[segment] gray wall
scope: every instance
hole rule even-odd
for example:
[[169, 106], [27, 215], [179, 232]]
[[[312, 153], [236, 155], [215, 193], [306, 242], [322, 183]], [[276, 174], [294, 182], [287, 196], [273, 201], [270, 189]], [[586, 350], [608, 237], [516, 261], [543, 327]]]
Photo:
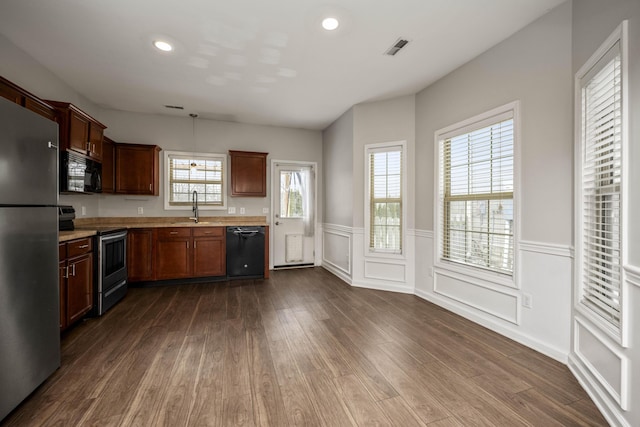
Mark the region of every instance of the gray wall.
[[[593, 372], [590, 367], [584, 364], [574, 350], [571, 361], [582, 369], [579, 374], [586, 373], [581, 379], [596, 395], [595, 400], [607, 413], [612, 424], [636, 426], [640, 425], [640, 345], [640, 224], [637, 220], [640, 216], [640, 185], [640, 74], [640, 0], [573, 0], [573, 31], [572, 35], [573, 51], [573, 70], [575, 74], [624, 19], [628, 20], [629, 61], [628, 66], [629, 137], [628, 204], [628, 227], [623, 236], [628, 245], [628, 259], [624, 264], [625, 274], [622, 278], [625, 282], [623, 298], [623, 308], [628, 316], [624, 321], [628, 327], [629, 345], [626, 349], [600, 332], [601, 340], [582, 340], [582, 335], [588, 335], [582, 327], [580, 333], [574, 329], [574, 339], [582, 354], [587, 358], [591, 355], [610, 355], [615, 350], [614, 362], [604, 366], [597, 356], [589, 361], [596, 371], [606, 372], [619, 367], [622, 359], [628, 361], [628, 371], [622, 371], [622, 376], [626, 376], [627, 388], [621, 392], [626, 393], [630, 408], [626, 411], [621, 409], [608, 392], [600, 383], [603, 376]], [[578, 312], [574, 312], [574, 316], [595, 330], [598, 328]], [[604, 375], [614, 383], [620, 379], [620, 375], [616, 375], [612, 378]]]
[[417, 167], [416, 176], [419, 190], [416, 194], [416, 229], [433, 230], [434, 176], [434, 132], [440, 129], [512, 101], [520, 100], [521, 126], [520, 150], [521, 156], [521, 239], [567, 245], [572, 244], [572, 175], [573, 155], [572, 142], [573, 122], [572, 97], [570, 4], [566, 3], [516, 34], [422, 91], [416, 96], [416, 113], [417, 163], [426, 167]]
[[324, 222], [337, 225], [352, 226], [353, 222], [353, 199], [354, 195], [353, 182], [353, 108], [351, 108], [327, 128], [323, 132], [323, 174], [325, 193], [325, 201]]
[[368, 144], [401, 141], [407, 141], [407, 199], [405, 203], [405, 209], [407, 213], [407, 229], [413, 229], [415, 223], [413, 198], [415, 178], [414, 168], [415, 148], [415, 95], [408, 95], [387, 100], [360, 104], [354, 106], [353, 171], [353, 186], [355, 190], [353, 200], [354, 212], [353, 227], [364, 227], [364, 198], [366, 193], [365, 189], [364, 146]]
[[[101, 121], [110, 127], [105, 132], [113, 141], [133, 143], [156, 144], [162, 148], [161, 159], [165, 150], [188, 151], [225, 154], [230, 150], [269, 152], [267, 198], [228, 197], [227, 202], [230, 207], [244, 207], [247, 215], [264, 215], [262, 209], [271, 207], [271, 159], [317, 162], [318, 170], [322, 170], [322, 135], [320, 131], [305, 130], [279, 127], [253, 125], [230, 122], [196, 119], [194, 140], [193, 121], [188, 117], [174, 117], [126, 112], [111, 110], [102, 110]], [[163, 197], [164, 185], [161, 178], [161, 197], [141, 197], [106, 195], [98, 196], [100, 200], [99, 216], [137, 216], [137, 207], [143, 207], [145, 216], [181, 216], [190, 214], [190, 209], [165, 211]], [[318, 185], [318, 220], [322, 222], [323, 183], [319, 173]], [[202, 210], [201, 215], [227, 215], [224, 211]]]

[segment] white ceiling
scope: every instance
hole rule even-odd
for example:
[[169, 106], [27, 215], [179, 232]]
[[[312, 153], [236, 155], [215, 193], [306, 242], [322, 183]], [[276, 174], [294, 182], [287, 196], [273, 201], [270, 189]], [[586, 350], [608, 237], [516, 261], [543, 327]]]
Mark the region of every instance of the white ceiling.
[[[331, 2], [315, 0], [0, 0], [0, 32], [92, 102], [107, 108], [139, 112], [186, 115], [196, 112], [203, 118], [322, 130], [354, 104], [415, 93], [509, 36], [565, 0], [346, 0]], [[176, 50], [169, 54], [157, 52], [150, 43], [158, 36], [176, 43]], [[411, 42], [394, 57], [382, 55], [400, 36]], [[337, 30], [329, 33], [320, 27], [320, 21], [331, 14], [342, 22]], [[165, 108], [167, 104], [184, 106], [184, 111], [172, 111]]]

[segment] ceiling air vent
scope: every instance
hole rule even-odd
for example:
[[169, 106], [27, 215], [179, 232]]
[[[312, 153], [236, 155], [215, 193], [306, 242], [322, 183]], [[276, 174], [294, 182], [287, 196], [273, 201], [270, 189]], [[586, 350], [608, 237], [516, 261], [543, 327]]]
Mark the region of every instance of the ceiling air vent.
[[401, 38], [399, 38], [390, 48], [385, 51], [385, 55], [393, 56], [397, 54], [400, 50], [406, 46], [409, 42], [408, 40]]
[[169, 105], [165, 105], [165, 108], [172, 109], [180, 110], [184, 110], [184, 108], [183, 106]]

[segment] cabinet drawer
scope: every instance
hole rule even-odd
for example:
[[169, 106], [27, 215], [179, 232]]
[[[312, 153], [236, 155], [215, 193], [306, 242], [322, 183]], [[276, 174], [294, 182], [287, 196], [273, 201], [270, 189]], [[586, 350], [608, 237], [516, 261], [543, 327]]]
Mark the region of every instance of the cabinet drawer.
[[225, 233], [225, 227], [193, 227], [193, 237], [223, 237]]
[[157, 235], [159, 239], [167, 239], [174, 238], [191, 237], [191, 228], [187, 227], [177, 227], [175, 228], [164, 228], [158, 229]]
[[67, 254], [66, 247], [67, 249], [66, 243], [59, 243], [59, 261], [63, 261], [67, 258]]
[[83, 238], [85, 239], [80, 239], [67, 242], [67, 257], [70, 258], [87, 253], [91, 252], [93, 248], [92, 246], [93, 238]]

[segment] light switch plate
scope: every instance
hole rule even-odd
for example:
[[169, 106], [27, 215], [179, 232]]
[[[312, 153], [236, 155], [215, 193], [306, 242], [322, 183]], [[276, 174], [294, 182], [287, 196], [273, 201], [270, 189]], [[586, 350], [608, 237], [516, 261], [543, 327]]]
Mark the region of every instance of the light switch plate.
[[142, 207], [138, 207], [137, 210], [137, 214], [139, 215], [143, 215], [144, 213], [144, 208]]
[[228, 214], [235, 214], [236, 212], [236, 208], [234, 207], [229, 207], [228, 210]]
[[240, 214], [243, 215], [245, 214], [245, 209], [246, 208], [242, 207], [240, 209]]
[[262, 209], [262, 213], [264, 214], [268, 214], [269, 212], [269, 208], [267, 207], [263, 207]]

